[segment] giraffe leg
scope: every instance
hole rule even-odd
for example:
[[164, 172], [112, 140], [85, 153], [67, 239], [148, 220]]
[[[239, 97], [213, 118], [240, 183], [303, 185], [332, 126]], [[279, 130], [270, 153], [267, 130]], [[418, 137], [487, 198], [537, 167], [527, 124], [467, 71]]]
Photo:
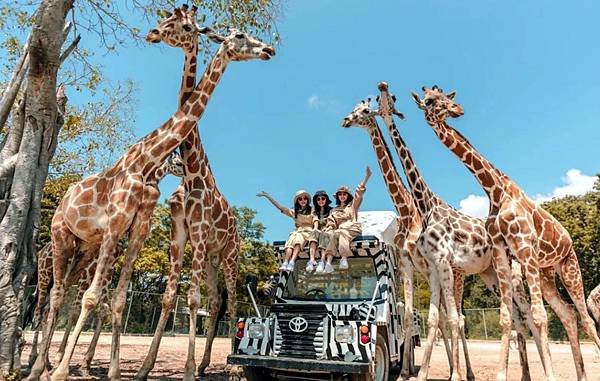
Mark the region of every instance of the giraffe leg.
[[[202, 222], [196, 226], [190, 226], [189, 234], [191, 239], [193, 255], [192, 268], [192, 279], [191, 286], [188, 292], [188, 306], [190, 313], [188, 352], [185, 366], [184, 381], [194, 381], [196, 366], [195, 359], [195, 340], [196, 332], [197, 312], [200, 301], [200, 296], [199, 285], [207, 276], [208, 260], [205, 241], [208, 234], [209, 227], [207, 222]], [[201, 217], [201, 221], [210, 221], [209, 210], [205, 210], [205, 216]], [[212, 288], [217, 288], [216, 284], [210, 284], [206, 283], [210, 294]]]
[[240, 245], [239, 240], [235, 239], [225, 251], [225, 254], [222, 263], [226, 287], [228, 292], [228, 299], [227, 312], [229, 320], [229, 334], [232, 335], [235, 331], [235, 324], [237, 320], [237, 309], [236, 311], [237, 303], [237, 279], [239, 268], [239, 257]]
[[171, 211], [170, 254], [170, 262], [171, 266], [169, 276], [164, 294], [163, 293], [161, 314], [157, 325], [151, 345], [141, 367], [133, 379], [137, 380], [145, 380], [155, 364], [160, 343], [175, 300], [177, 289], [177, 283], [180, 276], [183, 260], [185, 244], [188, 239], [182, 200], [177, 193], [170, 198], [169, 203]]
[[406, 252], [402, 252], [401, 260], [403, 275], [404, 303], [404, 320], [403, 324], [404, 328], [404, 340], [402, 358], [401, 378], [405, 379], [409, 378], [411, 374], [415, 373], [414, 365], [411, 360], [412, 344], [412, 336], [414, 333], [414, 323], [413, 308], [414, 304], [413, 297], [414, 287], [413, 289], [414, 269]]
[[[531, 309], [533, 322], [540, 334], [540, 342], [542, 363], [545, 364], [545, 374], [548, 381], [555, 381], [556, 377], [554, 375], [549, 347], [548, 337], [547, 314], [543, 302], [538, 261], [538, 253], [537, 240], [531, 232], [522, 231], [518, 238], [508, 237], [504, 237], [506, 243], [509, 249], [522, 265], [525, 272], [529, 288], [531, 299]], [[520, 225], [521, 230], [524, 230], [523, 225]], [[532, 222], [529, 226], [533, 226]]]
[[512, 276], [510, 261], [508, 256], [506, 247], [501, 243], [497, 243], [494, 247], [492, 253], [492, 261], [497, 277], [500, 296], [500, 319], [499, 323], [501, 328], [502, 333], [499, 368], [497, 375], [497, 381], [503, 381], [507, 380], [507, 374], [510, 344], [510, 338], [512, 327], [512, 313], [513, 301]]
[[467, 381], [474, 381], [475, 377], [473, 372], [468, 351], [465, 330], [465, 317], [462, 311], [462, 303], [464, 288], [464, 274], [458, 271], [454, 271], [454, 296], [457, 309], [459, 316], [459, 331], [461, 338], [465, 360], [467, 372]]
[[447, 321], [447, 315], [444, 307], [440, 311], [440, 318], [438, 330], [440, 334], [443, 343], [447, 358], [448, 362], [449, 369], [451, 374], [453, 373], [452, 352], [450, 344], [448, 340], [447, 334], [448, 330]]
[[54, 361], [58, 364], [62, 360], [69, 336], [71, 330], [77, 319], [79, 315], [80, 306], [80, 302], [76, 301], [74, 305], [71, 307], [67, 321], [64, 329], [64, 333], [62, 338], [61, 343], [57, 351]]
[[116, 248], [119, 236], [118, 232], [109, 230], [111, 225], [109, 217], [108, 230], [103, 238], [102, 245], [100, 249], [98, 263], [94, 277], [90, 286], [85, 292], [81, 304], [81, 311], [74, 329], [68, 340], [65, 353], [59, 365], [52, 376], [52, 381], [63, 381], [67, 379], [69, 367], [68, 366], [84, 324], [89, 314], [97, 305], [100, 299], [102, 291], [102, 281], [106, 274], [110, 269]]
[[39, 353], [32, 367], [30, 374], [27, 379], [31, 381], [38, 380], [41, 376], [46, 374], [47, 360], [58, 313], [64, 300], [65, 287], [64, 283], [67, 267], [68, 259], [75, 253], [75, 237], [67, 229], [63, 228], [57, 229], [53, 226], [52, 233], [53, 267], [53, 278], [54, 284], [52, 288], [50, 299], [50, 304], [46, 320], [43, 324], [43, 330]]
[[581, 381], [587, 379], [585, 373], [583, 359], [580, 347], [577, 328], [577, 317], [575, 312], [559, 295], [554, 282], [554, 271], [551, 269], [544, 269], [541, 274], [542, 288], [544, 298], [549, 304], [561, 321], [567, 333], [569, 340], [577, 374], [577, 379]]
[[[519, 356], [522, 369], [522, 381], [531, 381], [528, 363], [525, 338], [527, 335], [527, 326], [531, 329], [540, 354], [539, 345], [539, 333], [536, 332], [536, 328], [531, 319], [530, 305], [526, 296], [522, 281], [522, 275], [520, 269], [520, 264], [516, 261], [512, 261], [512, 265], [513, 303], [513, 312], [512, 317], [517, 331], [519, 332], [517, 338], [519, 346]], [[499, 298], [501, 297], [499, 287], [498, 278], [494, 269], [491, 266], [483, 272], [479, 274], [488, 289], [494, 293]]]
[[213, 342], [216, 335], [219, 308], [222, 301], [218, 289], [218, 276], [217, 272], [218, 270], [213, 263], [209, 263], [206, 267], [206, 281], [210, 306], [209, 311], [210, 321], [207, 332], [204, 351], [202, 360], [198, 368], [198, 374], [202, 375], [210, 363]]
[[562, 281], [578, 311], [581, 319], [583, 328], [585, 332], [594, 342], [600, 350], [600, 339], [596, 330], [594, 321], [590, 316], [586, 305], [581, 273], [578, 261], [575, 253], [572, 249], [569, 254], [560, 264], [560, 269], [559, 273]]
[[418, 381], [425, 381], [427, 377], [430, 360], [439, 320], [439, 315], [440, 295], [441, 291], [437, 272], [433, 271], [430, 275], [429, 284], [431, 293], [428, 317], [428, 332], [427, 341], [424, 350], [421, 367], [418, 374]]
[[[108, 289], [109, 277], [104, 277], [102, 285], [102, 294], [99, 306], [96, 311], [96, 323], [94, 333], [82, 362], [81, 363], [81, 368], [83, 369], [84, 373], [89, 375], [91, 364], [95, 354], [95, 350], [100, 336], [105, 319], [110, 315], [110, 308], [108, 304], [108, 297], [109, 293]], [[118, 256], [115, 256], [114, 260], [116, 260]]]
[[120, 336], [122, 329], [122, 325], [123, 311], [126, 305], [127, 291], [132, 274], [134, 263], [148, 235], [150, 227], [150, 223], [155, 204], [154, 199], [146, 193], [146, 186], [144, 194], [144, 201], [132, 223], [129, 234], [130, 240], [121, 270], [117, 287], [113, 298], [111, 307], [112, 313], [112, 332], [111, 359], [108, 374], [109, 380], [116, 381], [121, 379], [120, 373]]
[[440, 282], [444, 304], [447, 314], [447, 320], [450, 327], [451, 339], [452, 369], [451, 381], [461, 381], [459, 359], [458, 336], [459, 336], [458, 313], [454, 298], [453, 270], [445, 258], [437, 263], [438, 265], [437, 272], [440, 278]]

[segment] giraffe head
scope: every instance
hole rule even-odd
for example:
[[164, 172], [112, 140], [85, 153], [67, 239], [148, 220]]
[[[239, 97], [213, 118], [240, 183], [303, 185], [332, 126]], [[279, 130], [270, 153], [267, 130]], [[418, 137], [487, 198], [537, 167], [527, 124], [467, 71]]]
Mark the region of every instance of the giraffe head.
[[161, 179], [168, 174], [171, 174], [178, 177], [183, 177], [185, 173], [184, 172], [184, 164], [181, 155], [175, 150], [162, 164], [156, 171], [155, 176], [157, 182], [160, 182]]
[[195, 6], [190, 10], [186, 4], [179, 8], [175, 8], [173, 12], [162, 11], [164, 18], [157, 26], [149, 31], [146, 37], [146, 40], [153, 43], [158, 43], [162, 41], [171, 46], [183, 48], [184, 50], [193, 51], [197, 48], [198, 40], [198, 34], [204, 31], [199, 25], [196, 19], [196, 15], [197, 7]]
[[435, 86], [429, 89], [423, 85], [424, 98], [420, 99], [416, 93], [412, 92], [412, 97], [420, 109], [424, 110], [427, 123], [432, 126], [445, 121], [448, 117], [455, 118], [462, 116], [464, 113], [462, 106], [454, 102], [455, 94], [457, 93], [453, 92], [446, 94], [439, 87]]
[[381, 94], [377, 96], [376, 100], [378, 103], [378, 107], [377, 114], [384, 118], [394, 115], [398, 116], [400, 119], [404, 120], [405, 118], [404, 114], [396, 110], [395, 103], [396, 99], [395, 95], [390, 94], [388, 90], [388, 86], [386, 82], [381, 82], [378, 84], [378, 88]]
[[371, 99], [367, 98], [366, 100], [362, 100], [354, 107], [353, 111], [344, 118], [341, 125], [345, 128], [354, 127], [371, 128], [374, 124], [374, 120], [376, 113], [375, 111], [371, 109]]
[[243, 32], [238, 31], [237, 29], [231, 28], [228, 36], [221, 36], [206, 26], [202, 31], [212, 42], [221, 44], [221, 49], [223, 49], [228, 59], [232, 61], [243, 61], [255, 59], [268, 60], [275, 55], [275, 49], [271, 46]]
[[173, 151], [163, 165], [165, 168], [166, 173], [171, 174], [177, 177], [184, 177], [184, 164], [183, 160], [181, 156], [177, 151]]

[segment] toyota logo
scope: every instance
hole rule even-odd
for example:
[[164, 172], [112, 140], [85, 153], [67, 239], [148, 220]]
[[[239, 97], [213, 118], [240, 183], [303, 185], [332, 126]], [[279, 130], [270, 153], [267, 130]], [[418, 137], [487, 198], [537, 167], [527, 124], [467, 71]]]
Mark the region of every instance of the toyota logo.
[[292, 318], [289, 323], [289, 327], [293, 332], [298, 333], [304, 332], [308, 327], [308, 323], [307, 320], [302, 317], [298, 316], [293, 318]]

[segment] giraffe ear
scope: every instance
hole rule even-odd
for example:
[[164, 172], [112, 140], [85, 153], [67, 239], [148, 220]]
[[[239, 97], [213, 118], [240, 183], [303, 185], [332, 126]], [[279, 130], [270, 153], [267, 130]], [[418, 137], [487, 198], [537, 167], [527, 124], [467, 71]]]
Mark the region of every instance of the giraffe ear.
[[450, 100], [454, 100], [454, 99], [456, 95], [456, 91], [454, 91], [446, 95]]
[[422, 100], [418, 97], [420, 96], [414, 92], [411, 91], [411, 94], [413, 99], [417, 105], [420, 109], [425, 109], [425, 105], [424, 105]]
[[202, 34], [206, 35], [212, 42], [218, 43], [222, 43], [224, 40], [225, 42], [225, 37], [221, 36], [216, 33], [209, 27], [204, 27], [199, 30], [200, 35], [201, 34]]

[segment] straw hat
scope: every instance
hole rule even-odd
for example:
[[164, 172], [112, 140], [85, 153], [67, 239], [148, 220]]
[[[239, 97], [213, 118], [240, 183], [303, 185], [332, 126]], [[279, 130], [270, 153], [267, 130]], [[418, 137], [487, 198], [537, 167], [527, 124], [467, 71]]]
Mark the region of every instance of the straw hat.
[[295, 205], [299, 197], [304, 195], [309, 201], [311, 197], [310, 195], [307, 191], [303, 190], [298, 190], [295, 195], [293, 201], [293, 202]]

